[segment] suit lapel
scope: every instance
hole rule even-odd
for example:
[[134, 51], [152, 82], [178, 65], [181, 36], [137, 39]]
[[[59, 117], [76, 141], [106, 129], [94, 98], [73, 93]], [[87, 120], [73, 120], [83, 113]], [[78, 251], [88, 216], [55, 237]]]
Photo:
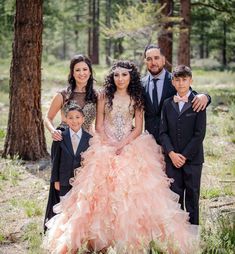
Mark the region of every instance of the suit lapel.
[[152, 103], [149, 92], [149, 85], [150, 77], [151, 76], [147, 75], [144, 80], [143, 82], [144, 86], [145, 95], [147, 100], [148, 100], [148, 103], [151, 103], [152, 105]]
[[176, 103], [172, 100], [174, 99], [172, 99], [171, 103], [173, 107], [179, 116], [180, 113], [178, 103]]
[[166, 71], [165, 75], [164, 80], [162, 93], [161, 98], [159, 105], [161, 105], [166, 97], [169, 97], [167, 95], [168, 85], [168, 81], [169, 83], [168, 78], [168, 74]]
[[193, 93], [194, 92], [191, 92], [188, 98], [188, 102], [184, 104], [184, 105], [180, 113], [180, 115], [184, 113], [187, 109], [191, 108], [192, 104], [192, 102], [191, 102], [195, 96]]
[[73, 157], [74, 155], [73, 149], [70, 136], [69, 128], [68, 128], [64, 131], [63, 140], [64, 138], [64, 142], [68, 150], [71, 154]]
[[76, 155], [76, 157], [79, 156], [83, 148], [86, 143], [87, 136], [82, 130], [82, 135], [77, 149], [75, 157]]
[[182, 115], [187, 109], [191, 108], [192, 104], [190, 101], [185, 103], [184, 104], [184, 105], [181, 111], [180, 110], [180, 115]]

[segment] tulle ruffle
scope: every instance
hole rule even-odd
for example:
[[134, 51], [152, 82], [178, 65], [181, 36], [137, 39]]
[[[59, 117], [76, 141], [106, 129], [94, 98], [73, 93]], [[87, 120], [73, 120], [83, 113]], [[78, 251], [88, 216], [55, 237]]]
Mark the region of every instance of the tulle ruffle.
[[180, 209], [177, 195], [169, 189], [171, 180], [166, 175], [164, 171], [164, 159], [161, 150], [151, 135], [144, 134], [125, 146], [120, 155], [115, 155], [115, 147], [103, 144], [97, 134], [93, 137], [89, 148], [83, 155], [83, 167], [76, 170], [75, 176], [71, 181], [73, 188], [54, 208], [56, 215], [47, 223], [48, 233], [45, 240], [45, 244], [51, 253], [74, 253], [86, 244], [96, 251], [111, 247], [115, 249], [115, 253], [146, 253], [149, 248], [149, 243], [153, 241], [168, 253], [195, 253], [198, 234], [196, 226], [190, 226], [188, 214]]

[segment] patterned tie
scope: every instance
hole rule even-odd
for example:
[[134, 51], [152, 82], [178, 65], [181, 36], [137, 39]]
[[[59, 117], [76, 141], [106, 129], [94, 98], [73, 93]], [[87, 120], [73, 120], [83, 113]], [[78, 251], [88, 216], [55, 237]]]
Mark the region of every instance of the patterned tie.
[[175, 103], [182, 102], [188, 102], [188, 96], [184, 95], [186, 96], [181, 97], [177, 95], [175, 95], [173, 99]]
[[152, 92], [152, 96], [153, 104], [155, 108], [158, 108], [158, 98], [157, 85], [157, 81], [160, 79], [152, 79], [152, 80], [154, 84], [154, 88]]
[[77, 134], [75, 132], [72, 136], [72, 145], [74, 153], [75, 155], [77, 150], [78, 146], [79, 140], [78, 138], [79, 138]]

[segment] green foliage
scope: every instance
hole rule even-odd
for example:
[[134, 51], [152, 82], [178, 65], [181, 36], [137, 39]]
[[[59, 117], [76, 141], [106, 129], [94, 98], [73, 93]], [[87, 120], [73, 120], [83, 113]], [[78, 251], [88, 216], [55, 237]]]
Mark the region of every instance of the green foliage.
[[0, 46], [1, 44], [0, 51], [0, 58], [6, 58], [10, 56], [12, 47], [13, 31], [13, 24], [15, 8], [15, 1], [13, 0], [0, 0]]
[[193, 49], [193, 53], [195, 57], [206, 58], [211, 57], [215, 58], [220, 61], [222, 65], [226, 64], [225, 60], [222, 58], [226, 57], [227, 62], [234, 61], [235, 53], [234, 55], [235, 23], [235, 19], [233, 14], [235, 9], [235, 0], [228, 1], [218, 0], [206, 0], [204, 1], [192, 1], [192, 21], [191, 44]]
[[43, 252], [41, 248], [40, 247], [42, 243], [42, 238], [41, 225], [37, 223], [33, 222], [32, 222], [27, 225], [25, 232], [23, 236], [23, 240], [28, 242], [28, 252], [26, 253], [33, 254], [42, 254]]
[[17, 199], [13, 198], [12, 200], [11, 198], [11, 205], [14, 207], [19, 208], [23, 208], [26, 215], [30, 218], [40, 216], [43, 214], [42, 208], [38, 202], [37, 201], [29, 200], [25, 200]]
[[202, 254], [232, 254], [234, 253], [235, 245], [235, 215], [233, 214], [229, 214], [227, 215], [221, 215], [216, 222], [212, 225], [206, 228], [207, 227], [202, 227], [201, 237], [202, 241]]
[[141, 35], [150, 39], [154, 31], [157, 32], [159, 29], [159, 25], [163, 17], [161, 13], [163, 7], [160, 7], [160, 5], [152, 3], [149, 1], [146, 3], [139, 3], [135, 5], [131, 5], [125, 8], [126, 9], [119, 7], [117, 14], [117, 19], [112, 22], [111, 28], [103, 27], [103, 32], [109, 37], [114, 37], [121, 38], [119, 37], [129, 36], [133, 38], [139, 38]]
[[22, 207], [24, 208], [25, 212], [29, 218], [30, 217], [41, 216], [43, 213], [42, 209], [38, 203], [38, 202], [30, 200], [28, 200], [23, 202], [22, 203]]
[[4, 235], [0, 233], [0, 244], [4, 243], [6, 240]]
[[12, 185], [17, 185], [19, 180], [20, 180], [20, 174], [17, 169], [17, 168], [9, 164], [8, 166], [7, 160], [0, 169], [0, 187], [3, 188], [4, 184], [3, 180], [4, 181], [10, 181]]
[[223, 186], [217, 187], [203, 188], [201, 189], [201, 193], [200, 197], [203, 199], [210, 199], [226, 195], [227, 196], [233, 196], [234, 194], [234, 193], [231, 186], [229, 184], [228, 186], [222, 187]]

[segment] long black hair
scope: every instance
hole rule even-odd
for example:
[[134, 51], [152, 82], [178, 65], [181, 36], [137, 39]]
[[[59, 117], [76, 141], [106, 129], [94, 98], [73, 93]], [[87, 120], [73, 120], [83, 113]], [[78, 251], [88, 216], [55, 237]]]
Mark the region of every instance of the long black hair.
[[140, 74], [135, 64], [129, 61], [125, 60], [126, 61], [120, 60], [116, 62], [115, 62], [106, 78], [105, 79], [105, 85], [104, 83], [106, 97], [108, 98], [108, 104], [110, 108], [112, 108], [113, 102], [114, 94], [117, 89], [114, 80], [114, 72], [116, 68], [120, 67], [128, 69], [128, 70], [130, 74], [130, 82], [127, 89], [127, 92], [132, 100], [134, 101], [134, 106], [133, 104], [134, 109], [142, 109], [144, 108], [144, 104], [143, 91], [140, 79]]
[[83, 55], [79, 54], [80, 55], [76, 55], [71, 59], [70, 66], [70, 72], [68, 76], [68, 85], [69, 83], [67, 90], [68, 96], [67, 100], [69, 100], [72, 94], [76, 87], [76, 82], [74, 76], [73, 77], [74, 67], [75, 65], [80, 62], [84, 62], [87, 64], [90, 71], [90, 76], [87, 83], [86, 88], [86, 92], [85, 101], [87, 102], [91, 102], [95, 103], [97, 99], [97, 97], [95, 91], [93, 87], [94, 84], [93, 71], [91, 62], [89, 58]]

